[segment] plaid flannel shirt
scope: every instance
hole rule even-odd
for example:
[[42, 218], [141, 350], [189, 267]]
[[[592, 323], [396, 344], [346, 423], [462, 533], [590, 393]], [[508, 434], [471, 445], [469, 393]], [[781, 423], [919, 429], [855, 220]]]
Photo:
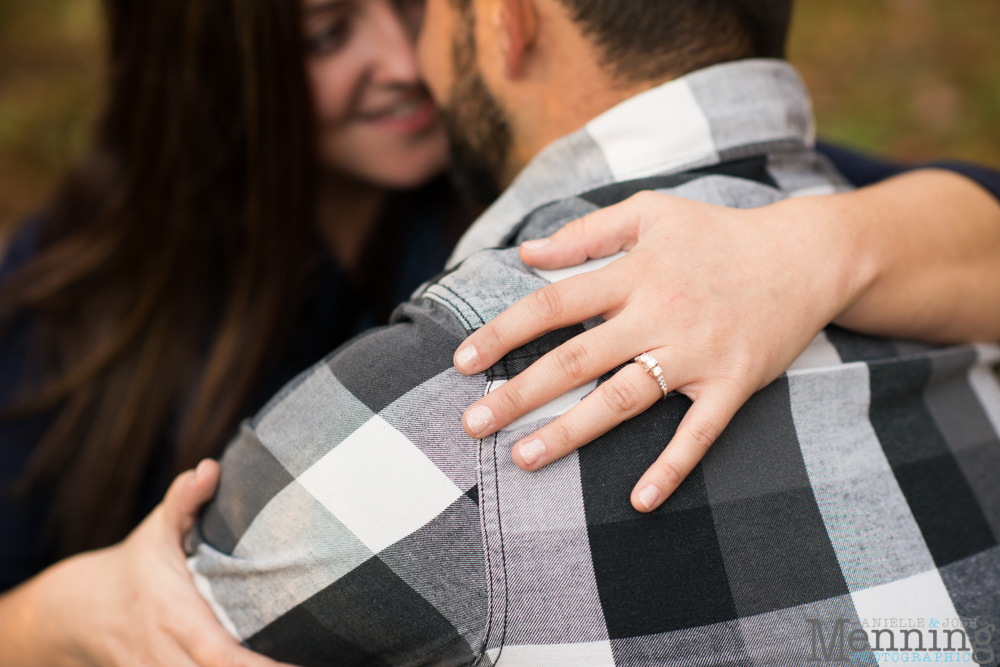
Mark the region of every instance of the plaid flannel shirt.
[[[627, 665], [799, 665], [811, 661], [965, 661], [998, 646], [985, 624], [1000, 621], [1000, 387], [990, 367], [1000, 359], [998, 346], [941, 347], [857, 335], [831, 325], [785, 374], [749, 400], [694, 472], [659, 510], [643, 516], [629, 506], [629, 489], [671, 438], [691, 402], [677, 393], [601, 438], [540, 472], [521, 472], [509, 458], [512, 444], [575, 404], [608, 377], [578, 388], [482, 442], [468, 438], [460, 426], [462, 411], [557, 345], [600, 321], [550, 333], [477, 376], [464, 378], [452, 368], [451, 356], [463, 338], [539, 287], [610, 260], [563, 271], [534, 271], [518, 261], [517, 243], [549, 234], [572, 219], [647, 188], [732, 207], [758, 207], [795, 194], [834, 192], [848, 186], [813, 150], [810, 101], [794, 69], [782, 61], [750, 60], [707, 68], [628, 100], [543, 151], [465, 237], [450, 269], [398, 310], [392, 325], [360, 337], [300, 376], [244, 427], [225, 453], [220, 491], [190, 538], [190, 568], [197, 586], [227, 629], [253, 649], [298, 665], [469, 665], [599, 667]], [[956, 617], [981, 629], [955, 632]]]

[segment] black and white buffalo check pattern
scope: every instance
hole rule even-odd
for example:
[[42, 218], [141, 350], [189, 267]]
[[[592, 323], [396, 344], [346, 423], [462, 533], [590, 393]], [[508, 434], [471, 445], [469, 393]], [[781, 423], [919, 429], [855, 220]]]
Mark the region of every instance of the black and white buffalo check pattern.
[[[533, 271], [518, 261], [516, 243], [548, 234], [570, 220], [647, 188], [738, 208], [759, 206], [796, 194], [835, 192], [846, 185], [811, 148], [812, 124], [808, 98], [793, 68], [780, 61], [750, 60], [709, 68], [639, 95], [546, 149], [471, 230], [457, 250], [454, 267], [398, 311], [393, 325], [355, 340], [298, 378], [245, 427], [224, 456], [221, 490], [190, 539], [190, 567], [198, 587], [229, 631], [253, 649], [304, 667], [327, 665], [500, 665], [506, 667], [593, 667], [665, 665], [801, 665], [814, 656], [813, 620], [824, 624], [828, 646], [839, 618], [847, 621], [845, 634], [887, 618], [942, 623], [958, 617], [1000, 626], [1000, 387], [990, 367], [1000, 360], [1000, 348], [992, 345], [946, 348], [861, 336], [830, 326], [782, 377], [752, 397], [678, 493], [656, 512], [642, 516], [629, 507], [629, 489], [665, 446], [691, 403], [677, 394], [572, 455], [538, 473], [521, 472], [509, 459], [513, 442], [578, 402], [598, 383], [579, 388], [483, 442], [466, 437], [459, 422], [464, 409], [556, 345], [599, 321], [555, 332], [513, 353], [486, 374], [465, 378], [452, 369], [451, 356], [462, 339], [520, 298], [550, 282], [605, 264], [613, 258], [567, 271]], [[921, 654], [929, 661], [970, 662], [970, 651], [957, 651]], [[886, 649], [863, 632], [863, 648]], [[847, 658], [891, 660], [879, 652]]]

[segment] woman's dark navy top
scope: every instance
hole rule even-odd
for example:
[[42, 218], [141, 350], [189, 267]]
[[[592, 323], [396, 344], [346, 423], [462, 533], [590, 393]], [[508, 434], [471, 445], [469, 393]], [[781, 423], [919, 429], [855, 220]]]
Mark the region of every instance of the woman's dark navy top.
[[[329, 257], [320, 268], [314, 290], [302, 312], [298, 327], [273, 372], [258, 386], [244, 410], [249, 417], [294, 376], [355, 335], [382, 322], [386, 315], [364, 305], [372, 303]], [[441, 271], [451, 250], [451, 236], [443, 213], [427, 199], [417, 199], [398, 230], [398, 260], [387, 265], [396, 267], [389, 286], [393, 303], [403, 302], [421, 284]], [[48, 493], [38, 492], [28, 498], [18, 498], [0, 492], [0, 592], [24, 581], [50, 565], [42, 530], [51, 500]], [[20, 476], [52, 417], [45, 414], [30, 418], [0, 422], [0, 491]], [[26, 384], [37, 378], [38, 369], [32, 367], [29, 352], [30, 324], [25, 318], [4, 331], [0, 344], [0, 405], [9, 404]], [[874, 160], [847, 150], [821, 143], [818, 147], [857, 186], [868, 185], [911, 169]], [[136, 523], [159, 502], [172, 478], [172, 452], [166, 451], [153, 463], [144, 488]], [[26, 224], [7, 252], [0, 273], [0, 281], [33, 256], [42, 219]], [[1000, 201], [1000, 172], [960, 162], [945, 162], [932, 165], [965, 175], [981, 185]]]

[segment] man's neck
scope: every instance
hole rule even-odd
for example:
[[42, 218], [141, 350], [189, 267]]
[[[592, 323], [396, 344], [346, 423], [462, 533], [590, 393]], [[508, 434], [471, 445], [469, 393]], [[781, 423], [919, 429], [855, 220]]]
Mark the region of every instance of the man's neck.
[[[664, 76], [655, 80], [636, 82], [624, 81], [602, 63], [602, 57], [589, 37], [584, 36], [575, 24], [567, 21], [540, 20], [541, 33], [534, 43], [545, 46], [547, 52], [536, 52], [524, 65], [525, 69], [514, 85], [498, 80], [488, 82], [494, 90], [503, 90], [503, 102], [513, 130], [513, 146], [503, 178], [503, 186], [507, 187], [521, 170], [543, 149], [556, 140], [577, 131], [593, 119], [624, 101], [670, 80], [673, 76]], [[561, 3], [553, 3], [556, 11], [566, 11]]]
[[[514, 140], [507, 169], [504, 175], [504, 187], [508, 187], [520, 171], [539, 153], [551, 143], [582, 128], [589, 122], [608, 110], [644, 91], [654, 87], [661, 82], [645, 82], [624, 87], [611, 87], [580, 85], [552, 86], [539, 90], [536, 111], [528, 112], [522, 106], [522, 112], [512, 118]], [[585, 80], [586, 74], [580, 73], [581, 80]]]

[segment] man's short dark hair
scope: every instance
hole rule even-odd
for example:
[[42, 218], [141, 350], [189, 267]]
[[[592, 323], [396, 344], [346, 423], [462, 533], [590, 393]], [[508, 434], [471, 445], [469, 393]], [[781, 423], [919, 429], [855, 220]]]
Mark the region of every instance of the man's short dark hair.
[[793, 0], [561, 0], [584, 30], [604, 52], [604, 63], [620, 78], [627, 81], [648, 81], [669, 75], [678, 76], [715, 64], [751, 57], [783, 58], [792, 9]]

